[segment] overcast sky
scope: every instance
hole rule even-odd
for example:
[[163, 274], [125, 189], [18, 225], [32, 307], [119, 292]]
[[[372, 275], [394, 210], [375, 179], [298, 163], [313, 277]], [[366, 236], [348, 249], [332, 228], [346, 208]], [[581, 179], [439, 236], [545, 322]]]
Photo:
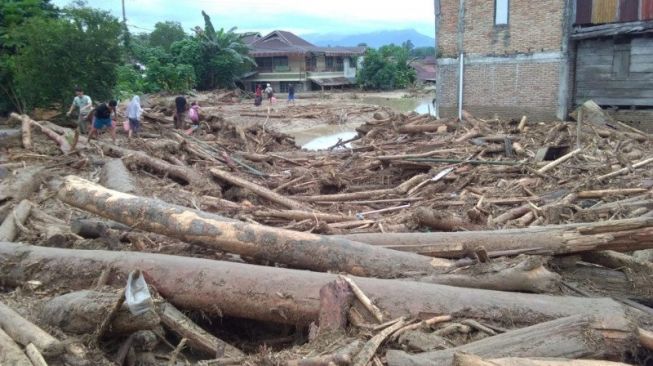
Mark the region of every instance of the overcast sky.
[[[412, 28], [423, 34], [433, 37], [434, 30], [433, 0], [404, 0], [400, 1], [366, 0], [198, 0], [183, 1], [162, 0], [125, 0], [128, 23], [134, 32], [144, 29], [151, 30], [156, 22], [168, 20], [179, 21], [187, 31], [197, 25], [204, 26], [200, 10], [204, 10], [210, 15], [215, 28], [236, 26], [243, 31], [257, 31], [263, 33], [276, 29], [288, 30], [299, 34], [318, 33], [361, 33], [379, 30], [403, 29]], [[87, 0], [90, 6], [111, 11], [116, 16], [121, 18], [121, 0]], [[69, 4], [71, 0], [53, 0], [54, 5], [62, 6]]]

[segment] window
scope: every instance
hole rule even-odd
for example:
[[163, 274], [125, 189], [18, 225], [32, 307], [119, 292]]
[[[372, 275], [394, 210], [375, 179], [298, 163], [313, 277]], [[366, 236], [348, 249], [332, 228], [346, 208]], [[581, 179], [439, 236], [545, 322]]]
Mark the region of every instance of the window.
[[342, 57], [325, 56], [325, 62], [326, 70], [324, 71], [343, 71], [344, 69], [344, 61]]
[[287, 71], [288, 67], [288, 56], [276, 56], [274, 57], [259, 57], [255, 59], [258, 66], [257, 70], [260, 72]]
[[509, 0], [495, 0], [495, 12], [494, 16], [495, 20], [495, 25], [508, 25], [509, 17]]

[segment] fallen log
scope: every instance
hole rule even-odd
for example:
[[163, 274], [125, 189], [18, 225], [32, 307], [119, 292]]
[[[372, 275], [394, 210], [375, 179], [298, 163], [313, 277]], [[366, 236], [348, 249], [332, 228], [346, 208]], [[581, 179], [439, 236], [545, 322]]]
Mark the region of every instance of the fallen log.
[[416, 281], [469, 288], [480, 288], [492, 290], [543, 293], [550, 293], [556, 291], [561, 283], [561, 277], [556, 273], [550, 271], [544, 267], [545, 260], [540, 257], [528, 257], [524, 258], [518, 257], [517, 259], [477, 264], [468, 271], [457, 271], [452, 273], [438, 274], [416, 278]]
[[306, 205], [284, 196], [266, 188], [234, 175], [223, 170], [213, 168], [208, 171], [215, 177], [219, 179], [246, 189], [273, 202], [278, 203], [287, 208], [299, 210], [306, 209]]
[[582, 152], [582, 149], [576, 149], [549, 163], [536, 171], [540, 174], [543, 174], [556, 167], [577, 155], [581, 152]]
[[11, 337], [0, 328], [0, 365], [23, 366], [32, 366], [32, 364], [28, 357], [25, 355], [21, 349]]
[[651, 163], [653, 163], [653, 157], [643, 160], [642, 160], [630, 166], [620, 169], [614, 171], [610, 173], [597, 177], [596, 180], [600, 181], [620, 175], [628, 174], [629, 173], [633, 170], [647, 165]]
[[414, 211], [412, 215], [418, 226], [427, 227], [436, 231], [449, 231], [472, 230], [478, 230], [482, 226], [470, 223], [446, 211], [430, 209], [425, 207], [419, 207]]
[[295, 210], [259, 210], [254, 212], [254, 216], [261, 218], [282, 218], [282, 219], [299, 221], [309, 219], [309, 220], [322, 221], [328, 223], [332, 223], [350, 221], [355, 221], [357, 217], [334, 214], [330, 214], [326, 213]]
[[220, 339], [215, 337], [198, 326], [171, 304], [167, 303], [163, 303], [160, 308], [159, 312], [161, 319], [166, 326], [181, 338], [187, 339], [190, 347], [205, 353], [213, 357], [222, 357], [235, 358], [245, 356], [243, 352]]
[[111, 230], [130, 231], [131, 227], [110, 221], [103, 221], [91, 219], [79, 219], [73, 221], [70, 226], [73, 233], [87, 239], [93, 239], [108, 236]]
[[101, 170], [100, 177], [100, 184], [110, 189], [125, 193], [136, 193], [137, 191], [132, 178], [128, 170], [121, 159], [109, 159], [104, 165]]
[[21, 129], [0, 129], [0, 146], [7, 147], [22, 147], [22, 134]]
[[104, 153], [110, 156], [121, 158], [129, 168], [130, 165], [144, 167], [148, 168], [160, 174], [163, 174], [181, 181], [185, 184], [195, 187], [205, 187], [210, 184], [210, 180], [204, 177], [196, 171], [188, 167], [175, 165], [169, 163], [164, 160], [151, 156], [143, 152], [121, 148], [114, 145], [101, 142], [96, 142], [101, 146]]
[[571, 358], [622, 359], [626, 352], [631, 349], [633, 343], [636, 339], [636, 327], [625, 317], [623, 313], [606, 313], [604, 317], [592, 317], [577, 315], [554, 320], [521, 329], [515, 330], [457, 347], [444, 350], [410, 355], [403, 351], [389, 350], [386, 356], [389, 366], [450, 366], [456, 353], [464, 352], [483, 357], [493, 358], [508, 357], [538, 357]]
[[32, 148], [31, 127], [31, 120], [27, 118], [22, 118], [21, 124], [22, 144], [24, 149], [28, 149], [28, 150]]
[[397, 132], [401, 134], [416, 134], [428, 132], [437, 132], [441, 126], [447, 126], [443, 123], [428, 123], [430, 124], [412, 125], [405, 125], [397, 127]]
[[[67, 333], [80, 334], [86, 334], [93, 333], [97, 327], [98, 319], [102, 319], [116, 302], [117, 295], [113, 293], [106, 293], [94, 291], [84, 290], [62, 295], [49, 300], [44, 306], [40, 316], [42, 322], [59, 328]], [[137, 331], [153, 329], [160, 323], [159, 316], [151, 310], [137, 316], [132, 314], [124, 304], [112, 319], [108, 333], [115, 335], [128, 335]]]
[[481, 245], [490, 253], [517, 250], [523, 250], [530, 254], [558, 255], [600, 250], [630, 251], [653, 248], [653, 218], [644, 218], [629, 219], [564, 225], [533, 227], [518, 229], [483, 231], [426, 233], [403, 233], [357, 234], [338, 236], [347, 239], [398, 250], [407, 251], [444, 258], [458, 258], [472, 255], [475, 248]]
[[326, 355], [287, 361], [285, 366], [333, 366], [331, 365], [340, 366], [347, 366], [351, 365], [352, 360], [355, 354], [358, 353], [363, 343], [359, 340], [356, 340], [334, 353]]
[[447, 267], [450, 263], [440, 261], [434, 262], [430, 258], [410, 253], [402, 253], [342, 239], [263, 226], [236, 222], [226, 222], [223, 217], [166, 203], [156, 199], [139, 197], [110, 190], [75, 176], [67, 176], [64, 181], [59, 192], [59, 198], [64, 202], [81, 209], [127, 225], [131, 227], [169, 236], [194, 244], [216, 249], [256, 259], [282, 263], [293, 267], [318, 271], [341, 271], [356, 275], [382, 277], [397, 277], [409, 272], [434, 273], [437, 266]]
[[[36, 121], [30, 120], [30, 124], [39, 128], [41, 132], [52, 140], [57, 143], [60, 149], [64, 154], [69, 154], [72, 150], [72, 148], [65, 136], [60, 135], [48, 127], [42, 125]], [[28, 119], [29, 117], [24, 116]]]
[[32, 193], [38, 189], [44, 176], [45, 168], [37, 166], [18, 170], [15, 175], [0, 182], [0, 203], [11, 201], [17, 202], [30, 197]]
[[46, 332], [34, 324], [24, 318], [12, 309], [4, 304], [0, 302], [0, 327], [14, 340], [25, 347], [31, 343], [35, 345], [39, 351], [46, 355], [51, 356], [59, 355], [63, 350], [63, 344]]
[[32, 363], [33, 366], [48, 366], [45, 360], [39, 350], [31, 343], [25, 347], [25, 353], [28, 357]]
[[345, 331], [347, 324], [347, 315], [352, 304], [354, 296], [352, 290], [346, 281], [342, 277], [338, 277], [335, 281], [330, 282], [321, 288], [319, 292], [320, 298], [320, 306], [318, 322], [319, 328], [319, 333], [323, 334], [336, 331]]
[[534, 359], [530, 358], [518, 358], [514, 357], [490, 359], [485, 360], [477, 356], [461, 353], [454, 354], [453, 362], [453, 366], [628, 366], [628, 364], [616, 362], [597, 360], [579, 360], [552, 358], [549, 359], [545, 358]]
[[[141, 269], [149, 284], [171, 303], [180, 308], [251, 319], [289, 324], [307, 325], [317, 320], [320, 306], [319, 291], [326, 284], [335, 280], [338, 275], [216, 261], [198, 258], [182, 257], [148, 253], [61, 249], [0, 242], [0, 280], [7, 285], [21, 285], [27, 280], [41, 281], [45, 286], [65, 285], [71, 289], [87, 288], [94, 285], [103, 268], [112, 268], [109, 284], [124, 285], [121, 279], [134, 269]], [[579, 314], [609, 314], [623, 312], [623, 306], [612, 299], [555, 296], [469, 289], [415, 282], [355, 277], [355, 283], [391, 318], [406, 316], [416, 317], [421, 313], [447, 314], [456, 317], [496, 320], [508, 323], [521, 324]]]
[[8, 215], [5, 219], [0, 226], [0, 241], [13, 241], [18, 234], [20, 226], [24, 225], [26, 220], [29, 215], [32, 205], [29, 200], [22, 200]]

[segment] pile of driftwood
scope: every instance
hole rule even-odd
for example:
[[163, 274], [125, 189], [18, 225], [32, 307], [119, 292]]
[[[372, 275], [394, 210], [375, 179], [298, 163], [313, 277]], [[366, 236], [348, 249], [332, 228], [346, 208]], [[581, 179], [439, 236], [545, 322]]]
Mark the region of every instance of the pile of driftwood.
[[[575, 122], [486, 121], [468, 115], [460, 122], [378, 109], [352, 141], [341, 141], [326, 151], [301, 151], [290, 137], [262, 126], [241, 127], [227, 122], [218, 114], [205, 118], [203, 132], [191, 136], [170, 129], [171, 121], [150, 113], [140, 139], [112, 144], [105, 138], [92, 141], [56, 124], [14, 114], [0, 136], [0, 216], [0, 334], [0, 363], [22, 365], [64, 364], [241, 365], [645, 365], [653, 361], [653, 262], [653, 175], [646, 165], [653, 162], [651, 135], [613, 121], [586, 104]], [[134, 306], [134, 278], [145, 280], [144, 300]]]

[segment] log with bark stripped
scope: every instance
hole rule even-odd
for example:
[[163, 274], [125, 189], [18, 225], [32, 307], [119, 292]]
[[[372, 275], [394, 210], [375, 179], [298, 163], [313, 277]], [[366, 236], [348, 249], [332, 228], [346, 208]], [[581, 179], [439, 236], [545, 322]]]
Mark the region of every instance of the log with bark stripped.
[[[149, 283], [171, 303], [185, 309], [279, 323], [308, 325], [318, 319], [320, 304], [319, 290], [326, 284], [335, 280], [338, 275], [184, 257], [148, 253], [61, 249], [0, 242], [0, 278], [6, 285], [20, 285], [27, 280], [41, 281], [45, 286], [65, 285], [71, 289], [87, 288], [95, 283], [103, 268], [113, 268], [109, 284], [125, 285], [122, 281], [131, 270], [141, 269]], [[525, 324], [577, 314], [601, 315], [623, 312], [623, 306], [610, 298], [585, 298], [516, 293], [462, 288], [416, 282], [355, 277], [355, 282], [391, 319], [401, 316], [415, 317], [421, 313], [449, 314], [454, 317], [499, 320], [506, 323]]]
[[340, 271], [357, 275], [381, 277], [395, 277], [404, 275], [406, 272], [433, 273], [437, 268], [448, 267], [450, 263], [445, 260], [437, 260], [411, 253], [404, 253], [337, 238], [237, 222], [227, 222], [220, 216], [165, 203], [156, 199], [140, 197], [114, 191], [75, 176], [69, 176], [65, 178], [59, 193], [59, 198], [68, 204], [135, 228], [174, 237], [187, 242], [253, 258], [281, 263], [294, 267], [322, 271]]

